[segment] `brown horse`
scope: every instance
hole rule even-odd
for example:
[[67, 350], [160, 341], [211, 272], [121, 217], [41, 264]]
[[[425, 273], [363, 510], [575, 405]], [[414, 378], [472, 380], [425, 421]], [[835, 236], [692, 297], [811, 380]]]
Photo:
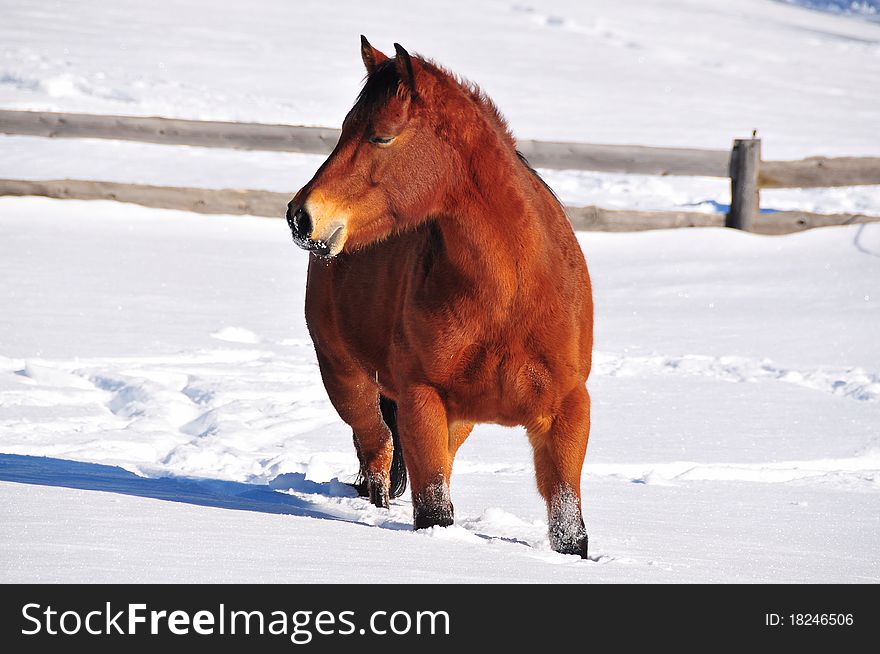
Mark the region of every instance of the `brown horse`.
[[454, 456], [477, 422], [525, 426], [533, 449], [538, 489], [547, 502], [551, 546], [558, 552], [587, 555], [587, 537], [581, 511], [580, 481], [590, 427], [590, 403], [585, 385], [591, 366], [593, 314], [590, 280], [582, 251], [558, 200], [517, 151], [514, 139], [495, 105], [476, 87], [395, 44], [396, 56], [390, 59], [362, 39], [362, 55], [368, 74], [363, 90], [342, 125], [341, 137], [331, 155], [289, 204], [287, 216], [296, 244], [310, 252], [305, 311], [325, 387], [338, 414], [352, 429], [360, 466], [359, 491], [380, 508], [405, 490], [407, 470], [411, 479], [415, 529], [453, 523], [449, 486]]

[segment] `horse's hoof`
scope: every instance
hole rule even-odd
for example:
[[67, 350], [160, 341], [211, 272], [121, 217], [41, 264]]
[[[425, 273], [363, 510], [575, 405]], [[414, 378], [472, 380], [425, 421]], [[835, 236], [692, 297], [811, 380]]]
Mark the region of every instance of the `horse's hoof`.
[[451, 504], [447, 506], [423, 507], [416, 507], [414, 514], [414, 527], [416, 530], [428, 528], [436, 526], [443, 527], [447, 527], [454, 524], [454, 512]]
[[368, 485], [365, 479], [354, 483], [349, 484], [357, 493], [359, 497], [368, 497], [369, 495]]
[[588, 537], [585, 532], [583, 535], [575, 539], [569, 540], [565, 542], [558, 542], [552, 543], [552, 548], [558, 553], [570, 555], [576, 555], [583, 559], [588, 559]]
[[389, 508], [390, 504], [389, 485], [384, 477], [377, 475], [365, 475], [356, 482], [350, 485], [355, 489], [360, 497], [364, 497], [369, 499], [370, 503], [379, 508]]
[[368, 484], [369, 488], [369, 496], [371, 504], [379, 508], [389, 508], [390, 502], [388, 488], [387, 484], [383, 484], [380, 482], [371, 482]]

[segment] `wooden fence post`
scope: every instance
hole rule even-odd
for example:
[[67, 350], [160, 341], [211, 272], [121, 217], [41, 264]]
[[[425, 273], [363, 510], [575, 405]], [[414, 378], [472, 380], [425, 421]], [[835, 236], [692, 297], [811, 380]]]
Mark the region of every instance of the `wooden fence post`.
[[756, 138], [749, 139], [735, 139], [730, 159], [731, 197], [730, 211], [727, 215], [725, 223], [727, 227], [749, 231], [754, 231], [754, 224], [760, 209], [759, 189], [758, 180], [761, 155], [761, 140]]

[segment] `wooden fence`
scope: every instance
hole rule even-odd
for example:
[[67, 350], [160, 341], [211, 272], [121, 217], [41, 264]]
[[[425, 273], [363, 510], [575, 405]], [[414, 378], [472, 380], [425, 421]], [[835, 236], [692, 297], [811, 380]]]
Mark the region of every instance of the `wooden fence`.
[[[590, 216], [573, 222], [599, 229], [641, 229], [718, 224], [765, 233], [783, 233], [821, 225], [880, 220], [880, 217], [849, 214], [833, 216], [800, 212], [760, 213], [760, 188], [821, 187], [880, 184], [880, 158], [837, 158], [815, 157], [796, 161], [761, 161], [759, 139], [736, 139], [732, 151], [617, 145], [603, 145], [522, 140], [517, 145], [533, 166], [540, 168], [589, 170], [633, 174], [699, 176], [731, 178], [731, 209], [727, 217], [693, 212], [653, 212], [613, 211], [589, 207], [567, 207], [569, 217]], [[139, 117], [0, 110], [0, 133], [65, 138], [100, 138], [177, 145], [322, 154], [330, 153], [338, 138], [339, 130], [329, 128]], [[114, 189], [107, 192], [149, 206], [151, 194], [170, 208], [206, 208], [214, 205], [228, 207], [244, 202], [257, 215], [263, 215], [274, 202], [273, 194], [263, 191], [220, 191], [67, 180], [29, 183], [32, 191], [59, 197], [95, 196], [98, 189]], [[0, 193], [17, 194], [24, 186], [15, 180], [1, 180]], [[208, 199], [213, 194], [225, 194], [214, 202]], [[172, 197], [181, 203], [173, 207]]]
[[[154, 208], [173, 209], [209, 214], [250, 215], [272, 217], [282, 217], [292, 194], [254, 190], [171, 187], [83, 180], [32, 180], [0, 179], [0, 195], [25, 196], [41, 196], [64, 199], [121, 201]], [[574, 207], [566, 206], [565, 211], [575, 229], [593, 231], [636, 231], [682, 227], [725, 226], [724, 214], [697, 212], [612, 210], [591, 206]], [[816, 227], [879, 221], [880, 218], [856, 214], [821, 214], [794, 211], [761, 214], [752, 226], [753, 232], [776, 235], [800, 231]]]

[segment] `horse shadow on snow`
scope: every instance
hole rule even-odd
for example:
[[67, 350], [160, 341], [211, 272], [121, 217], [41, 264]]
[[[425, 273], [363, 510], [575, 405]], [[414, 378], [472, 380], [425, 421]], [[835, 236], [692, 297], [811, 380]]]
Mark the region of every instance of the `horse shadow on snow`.
[[[265, 485], [212, 479], [169, 476], [161, 477], [143, 477], [116, 466], [45, 457], [9, 454], [0, 454], [0, 481], [112, 493], [206, 507], [332, 520], [365, 527], [412, 532], [412, 524], [390, 515], [367, 522], [359, 520], [361, 510], [376, 511], [362, 497], [363, 507], [342, 506], [333, 502], [333, 498], [357, 498], [357, 492], [349, 485], [336, 479], [321, 483], [305, 479], [304, 473], [287, 473], [279, 475]], [[499, 541], [521, 546], [532, 547], [527, 541], [506, 536], [492, 535], [475, 531], [472, 524], [467, 530], [485, 541]], [[318, 502], [283, 492], [290, 491], [314, 496]]]
[[[292, 490], [325, 498], [356, 497], [356, 492], [350, 486], [336, 480], [324, 484], [304, 479], [303, 473], [290, 473], [279, 475], [267, 485], [253, 484], [230, 481], [169, 476], [154, 478], [142, 477], [118, 467], [53, 458], [8, 454], [0, 454], [0, 481], [83, 490], [99, 491], [222, 509], [239, 510], [341, 521], [370, 527], [353, 517], [334, 513], [332, 506], [323, 506], [298, 496], [277, 491]], [[379, 527], [398, 530], [409, 530], [412, 526], [394, 521], [387, 521]]]

